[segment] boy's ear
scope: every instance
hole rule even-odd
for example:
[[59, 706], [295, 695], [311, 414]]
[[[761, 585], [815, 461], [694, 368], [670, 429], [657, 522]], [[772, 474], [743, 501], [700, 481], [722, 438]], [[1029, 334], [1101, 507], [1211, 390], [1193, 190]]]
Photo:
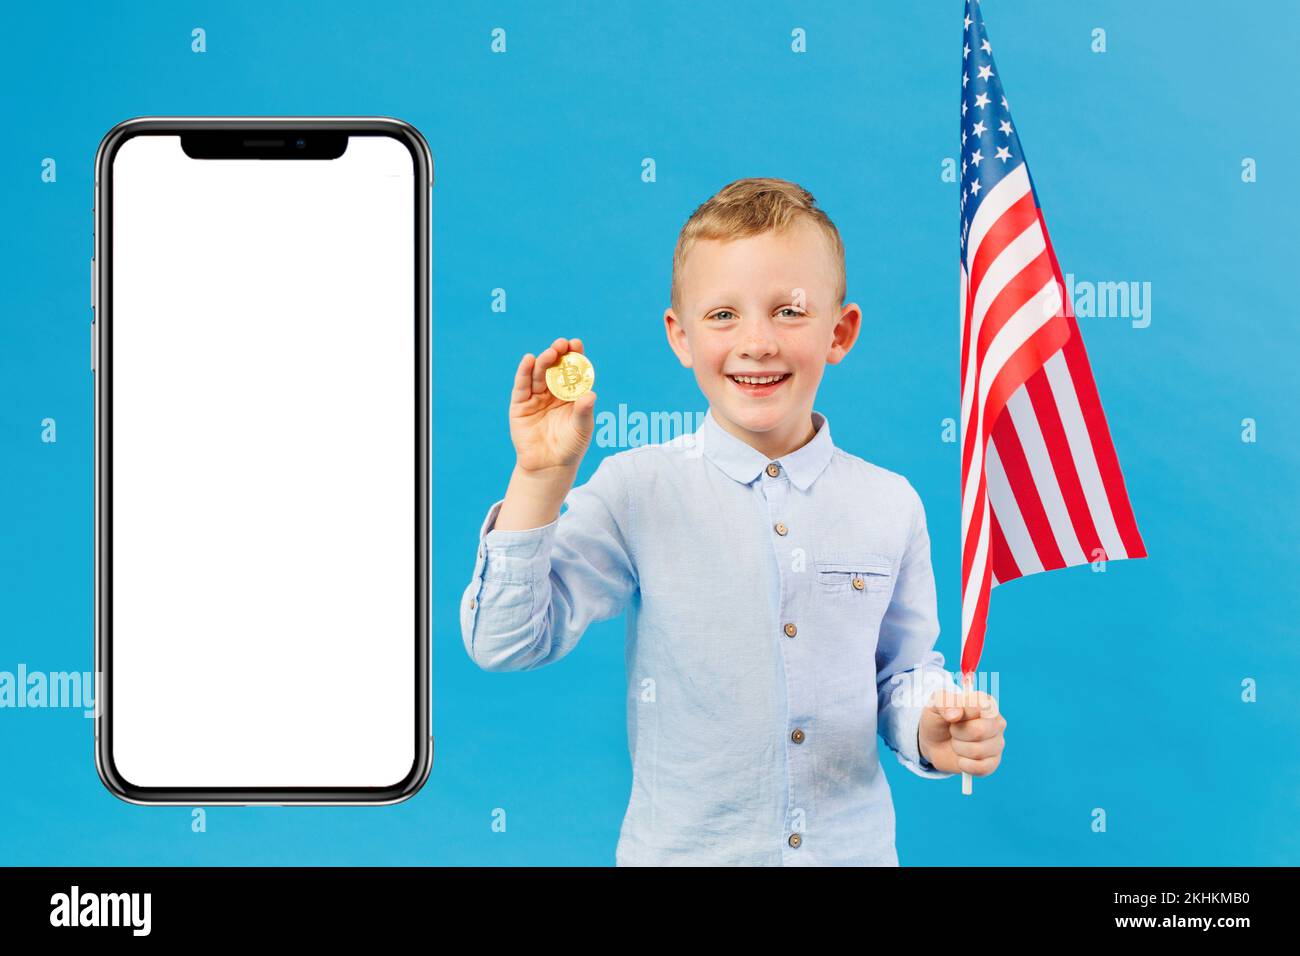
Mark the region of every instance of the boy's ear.
[[664, 317], [665, 329], [669, 344], [681, 363], [686, 368], [691, 368], [693, 364], [689, 346], [684, 327], [671, 308], [665, 310]]
[[827, 354], [827, 364], [837, 364], [847, 355], [857, 340], [861, 327], [861, 313], [857, 303], [849, 303], [844, 306], [833, 330], [832, 342]]

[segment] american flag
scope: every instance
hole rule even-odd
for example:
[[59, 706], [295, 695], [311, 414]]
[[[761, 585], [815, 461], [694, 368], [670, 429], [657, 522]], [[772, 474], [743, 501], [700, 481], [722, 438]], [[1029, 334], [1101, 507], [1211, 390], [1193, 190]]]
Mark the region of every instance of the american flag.
[[991, 587], [1028, 574], [1103, 560], [1144, 557], [1145, 553], [1079, 330], [1008, 105], [979, 7], [966, 2], [962, 79], [960, 239], [962, 494], [962, 675], [971, 688], [985, 638]]

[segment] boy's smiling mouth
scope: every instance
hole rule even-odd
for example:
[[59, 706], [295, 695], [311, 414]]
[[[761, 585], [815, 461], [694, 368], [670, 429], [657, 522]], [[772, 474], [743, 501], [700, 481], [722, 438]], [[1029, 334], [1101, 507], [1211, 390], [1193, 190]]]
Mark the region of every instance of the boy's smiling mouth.
[[777, 372], [775, 373], [749, 374], [736, 373], [725, 375], [742, 393], [752, 397], [760, 397], [770, 394], [778, 389], [793, 374], [788, 372]]

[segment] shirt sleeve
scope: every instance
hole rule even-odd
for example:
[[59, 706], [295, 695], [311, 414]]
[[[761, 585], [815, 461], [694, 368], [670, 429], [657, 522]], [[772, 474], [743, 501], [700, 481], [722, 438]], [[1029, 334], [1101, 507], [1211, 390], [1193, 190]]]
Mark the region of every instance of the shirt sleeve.
[[602, 460], [588, 482], [571, 490], [565, 500], [566, 508], [552, 523], [536, 529], [502, 531], [493, 527], [503, 501], [493, 503], [481, 527], [472, 579], [462, 597], [459, 617], [465, 649], [478, 666], [488, 671], [517, 671], [534, 669], [561, 659], [574, 648], [589, 624], [615, 617], [623, 611], [637, 584], [629, 543], [630, 494], [615, 455]]
[[918, 776], [940, 779], [955, 775], [935, 768], [920, 755], [918, 737], [921, 715], [932, 692], [939, 689], [962, 690], [961, 685], [944, 667], [944, 656], [934, 649], [939, 632], [935, 586], [930, 556], [930, 545], [923, 504], [909, 483], [906, 487], [913, 504], [913, 518], [908, 542], [900, 564], [890, 605], [883, 616], [876, 653], [878, 692], [878, 731], [903, 765]]

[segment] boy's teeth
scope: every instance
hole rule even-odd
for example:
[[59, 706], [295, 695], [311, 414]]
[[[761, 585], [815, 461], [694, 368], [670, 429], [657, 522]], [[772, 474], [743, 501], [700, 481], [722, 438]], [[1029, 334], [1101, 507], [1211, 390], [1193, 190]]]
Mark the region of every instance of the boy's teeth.
[[733, 375], [732, 378], [740, 383], [760, 385], [767, 384], [778, 381], [786, 377], [786, 373], [766, 376], [753, 376]]

